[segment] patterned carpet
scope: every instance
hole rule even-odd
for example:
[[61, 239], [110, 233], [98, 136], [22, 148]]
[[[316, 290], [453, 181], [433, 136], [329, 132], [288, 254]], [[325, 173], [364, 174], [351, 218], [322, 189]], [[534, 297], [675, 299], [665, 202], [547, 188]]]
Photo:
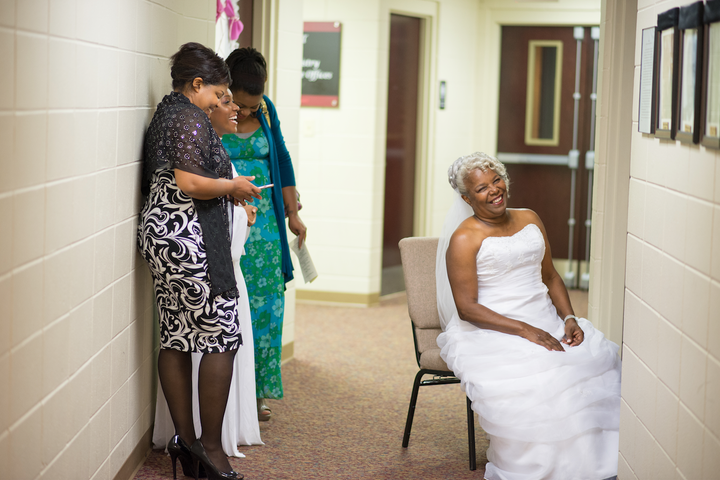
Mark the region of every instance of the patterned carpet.
[[[402, 294], [373, 308], [345, 308], [297, 304], [295, 358], [283, 366], [285, 399], [269, 402], [275, 418], [260, 425], [264, 446], [240, 447], [246, 458], [231, 458], [234, 468], [250, 480], [319, 479], [337, 480], [378, 479], [483, 479], [486, 443], [482, 429], [476, 428], [478, 470], [471, 472], [468, 468], [465, 398], [458, 385], [423, 387], [420, 392], [410, 443], [407, 449], [402, 448], [401, 443], [413, 379], [417, 371], [405, 298]], [[172, 479], [171, 461], [163, 452], [153, 451], [136, 475], [135, 480]]]
[[[483, 479], [487, 441], [482, 430], [476, 426], [477, 457], [478, 469], [472, 473], [468, 468], [465, 398], [458, 385], [421, 387], [409, 448], [403, 449], [401, 443], [413, 379], [417, 371], [405, 298], [401, 293], [373, 308], [347, 308], [297, 304], [295, 358], [283, 367], [285, 399], [269, 402], [274, 414], [272, 421], [260, 424], [264, 446], [240, 447], [246, 458], [230, 460], [233, 466], [249, 480], [322, 479], [332, 480]], [[136, 475], [135, 480], [172, 479], [170, 459], [163, 452], [153, 451]], [[584, 292], [571, 298], [580, 314], [587, 298]]]

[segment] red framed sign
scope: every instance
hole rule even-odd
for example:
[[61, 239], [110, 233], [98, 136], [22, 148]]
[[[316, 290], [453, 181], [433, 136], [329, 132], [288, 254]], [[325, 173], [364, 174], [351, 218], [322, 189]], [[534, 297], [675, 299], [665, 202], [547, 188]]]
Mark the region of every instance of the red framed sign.
[[303, 37], [302, 86], [301, 106], [328, 107], [339, 107], [339, 84], [341, 33], [341, 26], [339, 22], [305, 22]]

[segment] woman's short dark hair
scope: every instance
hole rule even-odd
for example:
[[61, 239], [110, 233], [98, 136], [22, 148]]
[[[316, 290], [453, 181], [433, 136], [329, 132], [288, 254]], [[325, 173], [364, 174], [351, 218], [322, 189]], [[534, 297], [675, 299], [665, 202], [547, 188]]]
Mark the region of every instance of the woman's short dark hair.
[[230, 88], [232, 91], [241, 90], [251, 95], [261, 95], [264, 91], [264, 84], [267, 78], [267, 72], [266, 61], [260, 52], [251, 47], [245, 47], [234, 50], [226, 60], [228, 66], [233, 80]]
[[172, 87], [176, 90], [184, 87], [198, 77], [202, 79], [205, 84], [212, 85], [221, 85], [225, 84], [229, 85], [232, 81], [229, 70], [223, 59], [216, 54], [213, 50], [195, 42], [183, 44], [180, 48], [171, 58], [171, 67]]

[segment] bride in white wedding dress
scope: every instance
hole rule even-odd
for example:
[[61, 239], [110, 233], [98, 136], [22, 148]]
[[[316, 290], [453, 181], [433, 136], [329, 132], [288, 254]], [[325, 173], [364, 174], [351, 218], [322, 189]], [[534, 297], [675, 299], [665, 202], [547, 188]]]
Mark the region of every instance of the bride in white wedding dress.
[[598, 480], [612, 478], [617, 474], [620, 391], [620, 362], [617, 345], [608, 340], [585, 319], [575, 317], [563, 280], [554, 269], [544, 225], [532, 210], [507, 208], [508, 180], [505, 168], [498, 160], [482, 152], [458, 158], [449, 170], [449, 181], [458, 194], [447, 218], [438, 249], [437, 268], [438, 307], [444, 331], [438, 338], [442, 358], [460, 380], [490, 440], [485, 478], [489, 480]]

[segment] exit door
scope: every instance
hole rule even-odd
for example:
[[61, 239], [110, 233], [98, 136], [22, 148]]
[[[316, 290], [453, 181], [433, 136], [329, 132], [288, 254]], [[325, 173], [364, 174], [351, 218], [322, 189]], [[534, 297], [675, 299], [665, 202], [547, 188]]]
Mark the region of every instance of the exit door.
[[567, 286], [587, 288], [590, 232], [591, 224], [592, 171], [594, 160], [595, 101], [599, 29], [595, 27], [507, 27], [502, 28], [500, 86], [497, 149], [499, 159], [506, 165], [511, 182], [509, 204], [513, 207], [526, 207], [535, 210], [545, 224], [554, 261]]

